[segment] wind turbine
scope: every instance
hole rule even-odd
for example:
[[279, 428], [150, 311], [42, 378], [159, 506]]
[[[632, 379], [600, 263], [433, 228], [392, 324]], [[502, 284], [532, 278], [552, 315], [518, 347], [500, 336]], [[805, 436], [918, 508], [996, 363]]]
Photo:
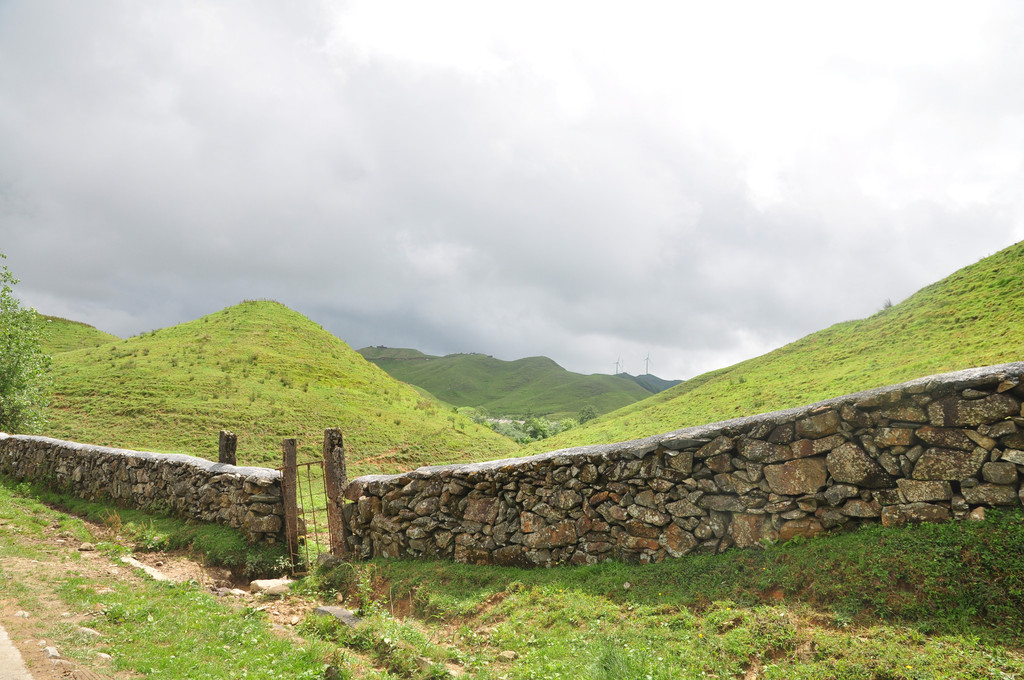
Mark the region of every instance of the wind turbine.
[[621, 356], [616, 360], [615, 365], [615, 374], [616, 376], [619, 372], [619, 368], [621, 363]]
[[650, 374], [649, 367], [650, 358], [649, 351], [645, 359], [645, 374], [649, 375]]

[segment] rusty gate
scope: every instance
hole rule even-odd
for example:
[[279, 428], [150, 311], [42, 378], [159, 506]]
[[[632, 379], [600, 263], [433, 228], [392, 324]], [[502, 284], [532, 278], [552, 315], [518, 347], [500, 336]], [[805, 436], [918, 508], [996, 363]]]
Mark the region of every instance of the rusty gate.
[[341, 517], [344, 488], [347, 484], [345, 458], [342, 433], [337, 427], [325, 430], [323, 459], [297, 464], [297, 440], [292, 438], [282, 440], [283, 457], [282, 476], [282, 492], [285, 514], [285, 534], [293, 576], [306, 575], [322, 553], [342, 557], [345, 550], [344, 528]]

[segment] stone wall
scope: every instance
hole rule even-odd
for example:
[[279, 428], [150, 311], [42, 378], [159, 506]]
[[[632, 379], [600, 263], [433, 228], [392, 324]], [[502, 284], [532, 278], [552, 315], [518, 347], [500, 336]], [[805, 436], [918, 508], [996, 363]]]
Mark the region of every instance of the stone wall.
[[271, 469], [227, 465], [185, 455], [149, 453], [87, 445], [48, 438], [0, 434], [0, 474], [10, 478], [44, 484], [88, 500], [108, 500], [125, 507], [162, 511], [176, 516], [227, 525], [241, 530], [249, 540], [273, 543], [283, 540], [283, 507], [279, 472]]
[[1024, 459], [1023, 362], [935, 376], [825, 401], [805, 407], [690, 428], [625, 443], [563, 450], [530, 457], [477, 464], [422, 468], [402, 475], [358, 477], [349, 484], [344, 512], [350, 550], [358, 557], [442, 557], [464, 562], [532, 565], [581, 564], [611, 559], [648, 563], [693, 552], [717, 553], [731, 547], [750, 548], [769, 540], [786, 540], [878, 520], [887, 526], [964, 517], [984, 507], [1021, 505]]

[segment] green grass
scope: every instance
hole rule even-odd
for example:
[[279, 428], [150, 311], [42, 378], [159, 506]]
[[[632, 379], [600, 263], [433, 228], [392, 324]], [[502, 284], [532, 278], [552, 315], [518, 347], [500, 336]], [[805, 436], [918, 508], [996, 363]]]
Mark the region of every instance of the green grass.
[[68, 351], [101, 345], [119, 340], [117, 336], [101, 331], [90, 325], [84, 323], [53, 316], [43, 316], [42, 348], [45, 353], [53, 355]]
[[[234, 609], [193, 584], [175, 585], [153, 581], [129, 582], [86, 575], [81, 555], [72, 548], [58, 550], [52, 540], [60, 535], [70, 542], [94, 540], [87, 525], [80, 518], [44, 504], [27, 486], [1, 483], [0, 492], [0, 586], [0, 598], [32, 612], [28, 625], [50, 627], [33, 631], [59, 647], [63, 657], [89, 668], [100, 651], [114, 657], [110, 667], [96, 667], [96, 672], [128, 672], [151, 678], [229, 680], [244, 677], [268, 680], [298, 678], [322, 678], [325, 664], [342, 658], [337, 649], [316, 641], [301, 644], [273, 633], [264, 613], [256, 609]], [[33, 559], [32, 579], [20, 579], [8, 572], [13, 560]], [[75, 625], [55, 612], [64, 612], [89, 622]], [[87, 625], [100, 633], [100, 637], [84, 634], [78, 625]], [[48, 620], [44, 612], [49, 610], [55, 623], [39, 623]], [[163, 528], [161, 517], [148, 519]], [[112, 558], [122, 552], [110, 545]]]
[[824, 399], [933, 374], [1024, 359], [1024, 241], [1010, 247], [921, 290], [901, 303], [882, 310], [869, 318], [837, 324], [759, 357], [702, 375], [652, 397], [603, 416], [580, 427], [527, 447], [523, 453], [638, 438], [687, 427], [813, 403]]
[[309, 319], [275, 302], [246, 302], [199, 319], [132, 338], [57, 354], [53, 363], [54, 392], [46, 435], [82, 442], [161, 452], [180, 452], [217, 460], [218, 432], [225, 428], [238, 434], [238, 459], [241, 464], [280, 466], [280, 439], [298, 437], [300, 460], [320, 458], [324, 428], [341, 427], [344, 431], [350, 475], [401, 471], [421, 465], [505, 457], [514, 453], [518, 446], [387, 375]]
[[[1018, 566], [1024, 546], [1024, 514], [991, 512], [986, 523], [952, 523], [897, 530], [873, 526], [839, 536], [772, 546], [764, 551], [733, 551], [719, 556], [694, 556], [641, 567], [611, 562], [588, 567], [529, 570], [417, 561], [377, 561], [358, 567], [344, 565], [318, 575], [319, 586], [329, 593], [340, 590], [352, 607], [361, 606], [371, 615], [366, 627], [383, 631], [390, 611], [413, 611], [405, 626], [436, 631], [433, 640], [446, 635], [463, 663], [479, 678], [741, 678], [756, 663], [759, 678], [1011, 678], [1024, 676], [1024, 576]], [[509, 664], [499, 660], [501, 651], [514, 651], [519, 659]], [[357, 646], [350, 633], [333, 638]]]
[[[56, 643], [65, 657], [88, 667], [99, 651], [113, 656], [110, 673], [133, 673], [152, 678], [320, 678], [327, 663], [338, 667], [339, 677], [441, 679], [451, 669], [480, 680], [571, 678], [600, 679], [738, 678], [931, 679], [1024, 677], [1024, 576], [1019, 563], [1024, 550], [1024, 512], [988, 512], [987, 520], [891, 529], [873, 525], [838, 535], [769, 546], [763, 551], [732, 551], [716, 556], [691, 556], [642, 567], [617, 563], [532, 570], [422, 561], [379, 561], [325, 567], [297, 587], [296, 595], [336, 602], [336, 592], [365, 618], [357, 628], [343, 628], [329, 619], [308, 618], [299, 629], [302, 641], [274, 634], [260, 606], [234, 607], [191, 584], [171, 585], [148, 581], [127, 583], [99, 577], [110, 569], [86, 570], [80, 552], [53, 549], [55, 536], [88, 541], [90, 528], [77, 516], [44, 504], [29, 487], [0, 483], [0, 598], [29, 611], [67, 612], [87, 624], [73, 624], [54, 614], [29, 635]], [[135, 537], [163, 531], [161, 519], [125, 512], [120, 519], [143, 528]], [[10, 578], [14, 560], [33, 560], [33, 579]], [[82, 504], [69, 509], [104, 514], [102, 506]], [[87, 625], [103, 637], [85, 636], [76, 626]], [[113, 559], [121, 551], [106, 545]]]
[[145, 582], [142, 586], [118, 585], [112, 589], [96, 588], [93, 581], [71, 577], [65, 580], [59, 591], [67, 604], [79, 611], [100, 611], [91, 625], [103, 635], [96, 651], [114, 652], [114, 669], [134, 672], [151, 679], [232, 680], [243, 677], [269, 680], [302, 678], [312, 680], [322, 678], [325, 661], [333, 653], [325, 644], [314, 641], [300, 645], [274, 634], [261, 613], [253, 609], [236, 610], [220, 602], [194, 584], [169, 585], [165, 583]]
[[[139, 510], [115, 507], [102, 503], [80, 499], [37, 485], [19, 483], [0, 477], [0, 492], [14, 493], [32, 505], [34, 516], [46, 517], [52, 514], [50, 508], [61, 508], [57, 515], [59, 522], [70, 522], [76, 536], [83, 541], [91, 540], [78, 517], [106, 525], [132, 542], [124, 545], [111, 547], [118, 550], [146, 552], [185, 549], [198, 556], [206, 564], [226, 567], [239, 577], [257, 578], [277, 576], [288, 570], [286, 551], [284, 547], [249, 543], [239, 531], [223, 525], [190, 522], [181, 519]], [[0, 511], [0, 520], [7, 519]]]
[[358, 350], [362, 355], [382, 368], [398, 380], [421, 387], [443, 401], [461, 407], [483, 408], [492, 415], [519, 417], [535, 415], [553, 418], [575, 417], [582, 408], [589, 405], [599, 414], [648, 398], [656, 389], [645, 389], [634, 377], [623, 375], [583, 375], [567, 371], [548, 357], [533, 357], [512, 361], [505, 361], [481, 354], [456, 354], [440, 357], [426, 355], [416, 350], [369, 347]]

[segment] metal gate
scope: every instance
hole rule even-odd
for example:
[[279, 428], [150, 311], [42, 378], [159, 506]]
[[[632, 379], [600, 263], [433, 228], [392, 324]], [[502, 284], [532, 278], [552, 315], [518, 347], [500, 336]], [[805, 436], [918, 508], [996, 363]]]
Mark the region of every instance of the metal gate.
[[344, 532], [340, 510], [344, 488], [347, 484], [343, 443], [340, 429], [332, 428], [325, 431], [324, 459], [297, 464], [297, 439], [283, 439], [282, 490], [285, 514], [285, 535], [289, 554], [292, 576], [306, 575], [323, 553], [341, 556], [345, 549]]

